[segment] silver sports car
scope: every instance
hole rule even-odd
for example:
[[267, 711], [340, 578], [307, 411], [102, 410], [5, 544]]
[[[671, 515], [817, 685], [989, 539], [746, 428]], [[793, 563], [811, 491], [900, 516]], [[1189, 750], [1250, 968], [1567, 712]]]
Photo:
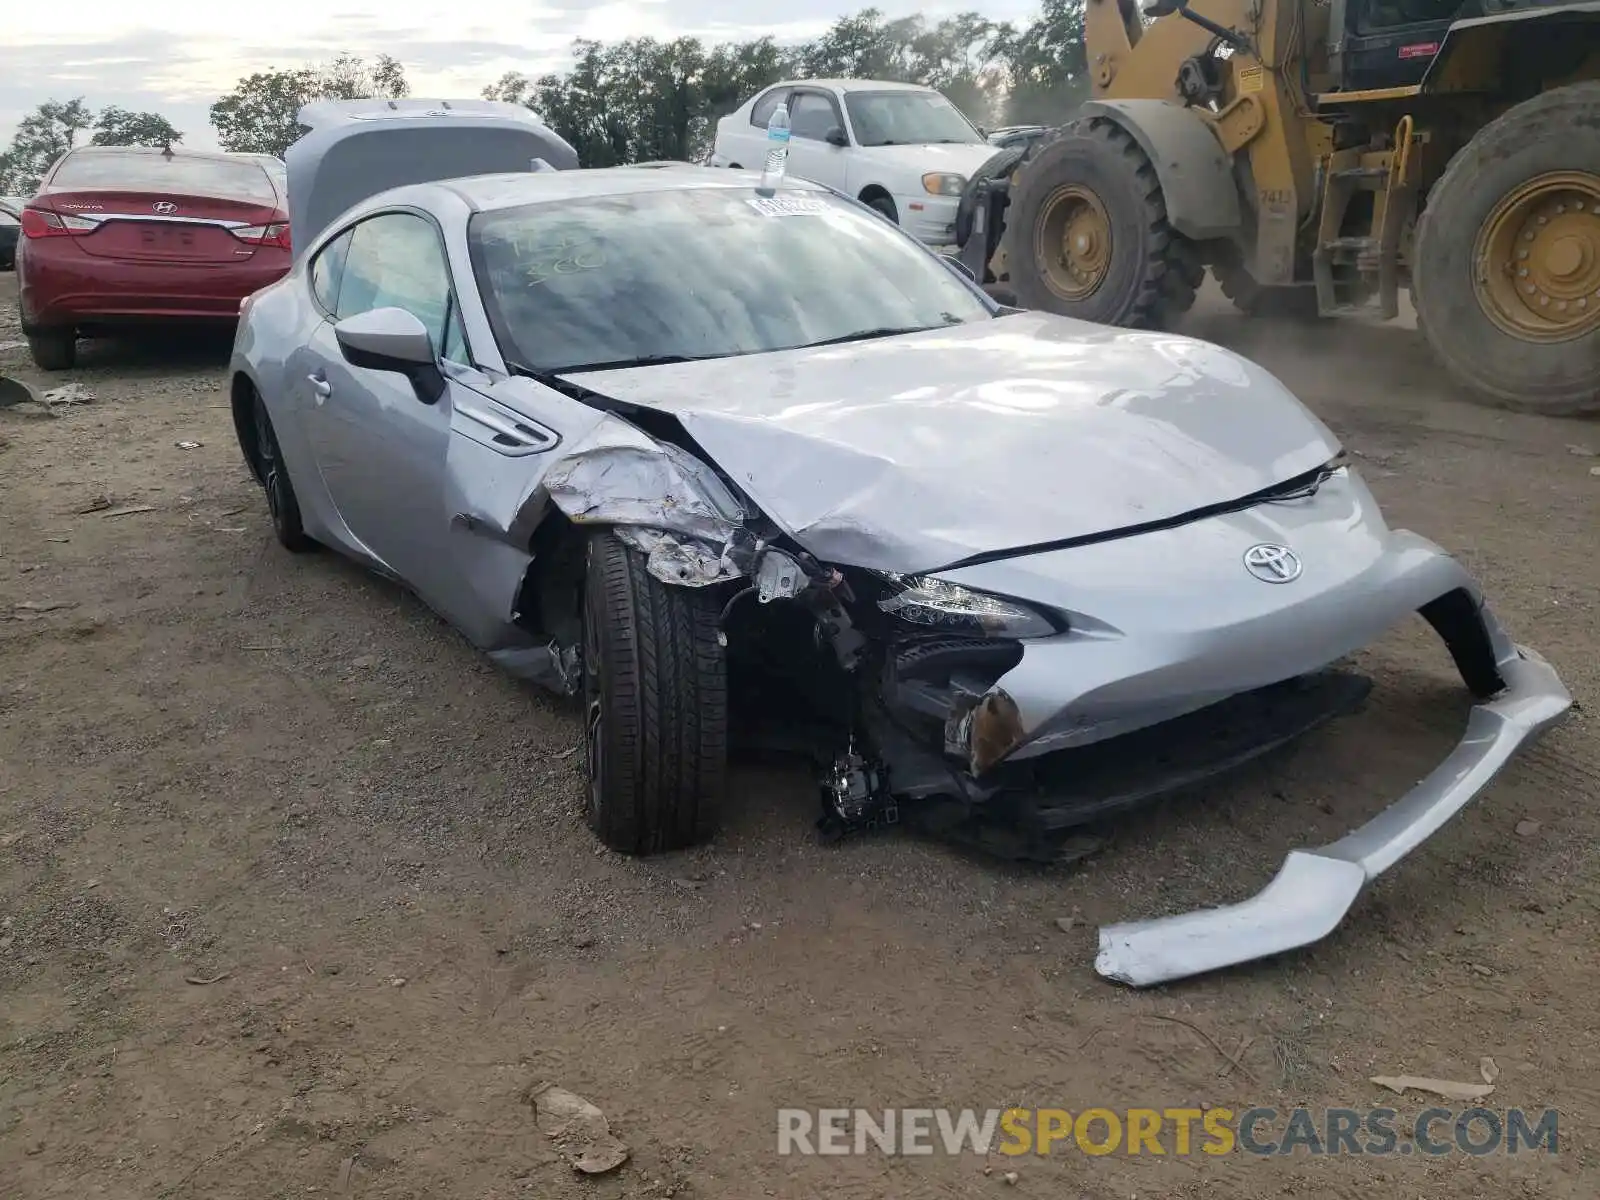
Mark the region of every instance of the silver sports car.
[[570, 149], [522, 113], [393, 101], [378, 115], [322, 105], [301, 115], [312, 130], [288, 155], [296, 267], [246, 303], [231, 367], [238, 438], [287, 549], [328, 546], [402, 582], [507, 671], [583, 698], [590, 826], [611, 847], [637, 854], [691, 845], [715, 830], [730, 743], [785, 737], [821, 747], [822, 826], [832, 835], [896, 820], [1025, 856], [1049, 856], [1084, 821], [1242, 762], [1360, 704], [1369, 685], [1340, 662], [1417, 612], [1439, 633], [1476, 702], [1462, 740], [1437, 768], [1368, 823], [1331, 845], [1292, 852], [1271, 885], [1245, 904], [1101, 929], [1100, 973], [1140, 987], [1308, 944], [1332, 931], [1366, 882], [1398, 861], [1483, 790], [1519, 746], [1564, 715], [1571, 700], [1551, 667], [1509, 638], [1458, 561], [1416, 533], [1390, 529], [1332, 433], [1262, 368], [1211, 344], [1001, 308], [957, 268], [854, 201], [799, 180], [763, 191], [756, 175], [690, 166], [573, 170]]

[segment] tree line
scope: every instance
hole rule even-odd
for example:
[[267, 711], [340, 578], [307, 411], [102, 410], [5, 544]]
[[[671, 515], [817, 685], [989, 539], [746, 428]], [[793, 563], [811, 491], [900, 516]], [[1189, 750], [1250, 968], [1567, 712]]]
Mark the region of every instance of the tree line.
[[[1088, 94], [1082, 0], [1044, 0], [1037, 16], [1026, 24], [993, 22], [972, 11], [932, 21], [919, 15], [891, 20], [875, 7], [842, 17], [818, 38], [782, 45], [772, 37], [709, 44], [697, 38], [634, 38], [610, 43], [581, 39], [573, 43], [571, 68], [535, 76], [511, 72], [484, 89], [483, 96], [527, 105], [574, 147], [583, 166], [599, 167], [660, 159], [697, 160], [709, 151], [716, 122], [759, 89], [784, 78], [852, 77], [920, 83], [940, 89], [978, 124], [1058, 123]], [[302, 131], [294, 117], [302, 105], [315, 99], [402, 98], [411, 92], [402, 64], [385, 54], [372, 61], [344, 53], [325, 63], [251, 74], [210, 107], [209, 119], [224, 150], [281, 156]], [[0, 157], [0, 194], [29, 194], [53, 160], [78, 144], [158, 146], [179, 144], [184, 136], [159, 114], [110, 107], [94, 112], [81, 97], [66, 102], [48, 101], [19, 123], [12, 145]]]

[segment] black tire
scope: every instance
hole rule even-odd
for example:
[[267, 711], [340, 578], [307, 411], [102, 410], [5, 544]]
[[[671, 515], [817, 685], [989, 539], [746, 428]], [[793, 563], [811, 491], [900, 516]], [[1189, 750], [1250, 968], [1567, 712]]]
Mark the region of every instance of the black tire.
[[1211, 264], [1211, 270], [1221, 290], [1239, 312], [1256, 318], [1307, 321], [1318, 319], [1319, 311], [1315, 286], [1265, 286], [1258, 284], [1245, 267], [1241, 256], [1231, 242], [1216, 254]]
[[[1600, 80], [1552, 89], [1512, 108], [1482, 128], [1453, 158], [1429, 194], [1417, 228], [1411, 293], [1420, 328], [1442, 367], [1476, 398], [1495, 406], [1551, 415], [1572, 415], [1600, 411], [1600, 325], [1560, 342], [1538, 342], [1510, 334], [1487, 313], [1475, 287], [1478, 235], [1501, 202], [1542, 174], [1588, 169], [1600, 163]], [[1600, 306], [1599, 292], [1585, 298], [1588, 306]]]
[[719, 596], [714, 590], [666, 585], [648, 573], [644, 559], [608, 531], [589, 538], [583, 613], [583, 694], [588, 788], [585, 820], [610, 849], [635, 856], [685, 848], [709, 840], [715, 833], [726, 787], [728, 730], [726, 654], [718, 639]]
[[877, 211], [892, 223], [898, 225], [898, 214], [896, 205], [891, 197], [884, 195], [878, 195], [867, 201], [868, 206]]
[[[1065, 127], [1054, 139], [1038, 145], [1012, 191], [1008, 222], [1015, 234], [1009, 275], [1022, 306], [1105, 324], [1142, 328], [1164, 328], [1192, 305], [1205, 272], [1192, 244], [1171, 228], [1161, 187], [1152, 164], [1130, 134], [1105, 117], [1092, 117]], [[1040, 225], [1049, 202], [1062, 189], [1074, 185], [1091, 191], [1099, 200], [1110, 222], [1110, 260], [1100, 285], [1080, 300], [1068, 297], [1051, 288], [1043, 266]]]
[[263, 486], [275, 534], [280, 543], [290, 552], [303, 553], [313, 550], [317, 544], [305, 533], [297, 497], [291, 481], [264, 401], [257, 393], [253, 398], [253, 419], [255, 467], [257, 475]]
[[957, 246], [964, 246], [971, 235], [977, 199], [977, 189], [989, 180], [1009, 175], [1022, 160], [1026, 151], [1026, 147], [1012, 147], [999, 150], [981, 165], [968, 181], [962, 192], [958, 205], [955, 221], [955, 237]]
[[76, 362], [76, 332], [71, 329], [61, 330], [45, 330], [25, 335], [31, 356], [38, 368], [49, 371], [59, 371], [71, 369]]

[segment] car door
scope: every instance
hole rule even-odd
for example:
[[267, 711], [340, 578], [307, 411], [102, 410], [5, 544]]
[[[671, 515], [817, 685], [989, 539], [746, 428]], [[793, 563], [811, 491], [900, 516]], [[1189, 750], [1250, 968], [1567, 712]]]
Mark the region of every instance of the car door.
[[788, 173], [841, 190], [847, 188], [848, 149], [830, 144], [826, 139], [829, 132], [836, 129], [842, 131], [844, 124], [836, 98], [829, 93], [813, 89], [795, 89], [789, 99], [791, 132]]
[[345, 359], [335, 337], [335, 321], [378, 308], [398, 307], [414, 314], [429, 332], [441, 361], [459, 363], [468, 357], [441, 235], [433, 220], [415, 211], [391, 211], [368, 217], [352, 227], [333, 309], [312, 335], [306, 352], [307, 382], [313, 394], [307, 424], [313, 451], [330, 497], [347, 527], [377, 564], [405, 581], [433, 606], [449, 590], [449, 518], [443, 493], [454, 403], [465, 389], [447, 379], [445, 394], [433, 404], [422, 401], [405, 375], [351, 365]]

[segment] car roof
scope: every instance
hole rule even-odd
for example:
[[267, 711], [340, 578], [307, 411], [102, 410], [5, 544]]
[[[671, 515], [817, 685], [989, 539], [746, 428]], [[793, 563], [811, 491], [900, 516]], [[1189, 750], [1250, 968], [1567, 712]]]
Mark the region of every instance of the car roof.
[[[686, 190], [752, 190], [759, 178], [759, 173], [706, 167], [685, 163], [666, 169], [643, 169], [638, 165], [557, 171], [496, 174], [446, 180], [420, 187], [444, 187], [457, 195], [476, 211], [490, 211], [535, 203]], [[829, 192], [827, 188], [803, 179], [789, 178], [784, 183], [785, 191]], [[376, 202], [411, 189], [407, 188], [372, 198]]]
[[[791, 87], [808, 86], [831, 89], [842, 92], [868, 92], [889, 91], [926, 92], [939, 90], [926, 85], [894, 81], [883, 81], [860, 79], [826, 78], [822, 79], [797, 79], [783, 81], [771, 87]], [[762, 89], [760, 94], [770, 91], [770, 87]]]

